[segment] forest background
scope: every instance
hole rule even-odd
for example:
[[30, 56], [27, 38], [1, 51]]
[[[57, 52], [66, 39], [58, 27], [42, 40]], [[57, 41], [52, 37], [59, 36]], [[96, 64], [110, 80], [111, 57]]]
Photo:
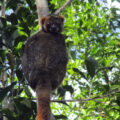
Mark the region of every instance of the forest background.
[[[57, 90], [53, 92], [51, 99], [51, 104], [52, 112], [56, 119], [65, 120], [120, 120], [120, 8], [111, 5], [115, 1], [119, 6], [120, 0], [112, 0], [108, 7], [108, 0], [73, 0], [73, 2], [68, 6], [61, 13], [65, 18], [63, 34], [66, 36], [66, 43], [67, 49], [69, 56], [69, 63], [68, 63], [66, 76], [63, 83]], [[0, 20], [0, 120], [35, 120], [36, 114], [36, 100], [34, 95], [25, 79], [22, 71], [21, 62], [21, 57], [23, 53], [24, 46], [27, 40], [27, 38], [39, 31], [38, 18], [36, 8], [35, 0], [0, 0], [1, 15]], [[66, 0], [48, 0], [49, 5], [50, 13], [54, 13], [54, 11], [64, 4]], [[2, 8], [5, 4], [5, 16]]]

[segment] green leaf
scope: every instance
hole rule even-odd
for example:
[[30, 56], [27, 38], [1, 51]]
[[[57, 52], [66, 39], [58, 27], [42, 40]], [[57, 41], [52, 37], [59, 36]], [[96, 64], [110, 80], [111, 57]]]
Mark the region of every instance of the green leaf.
[[73, 90], [72, 86], [68, 85], [66, 85], [62, 87], [64, 88], [63, 89], [66, 91], [68, 91], [72, 94], [74, 92], [74, 88]]
[[17, 69], [16, 72], [17, 78], [18, 76], [19, 81], [23, 82], [24, 81], [24, 77], [22, 76], [24, 76], [22, 70], [21, 69]]
[[12, 53], [8, 53], [6, 54], [7, 56], [8, 62], [11, 68], [13, 69], [15, 66], [15, 57]]
[[32, 1], [28, 0], [26, 0], [30, 8], [32, 9], [33, 7]]
[[10, 90], [16, 85], [16, 82], [12, 83], [12, 85], [10, 85], [4, 88], [0, 88], [0, 102], [2, 102], [5, 97]]
[[25, 86], [25, 92], [29, 98], [30, 97], [32, 96], [32, 95], [28, 87], [29, 86]]
[[[17, 14], [17, 16], [20, 20], [24, 18], [25, 16], [25, 18], [29, 15], [31, 15], [29, 9], [25, 7], [20, 7], [19, 11], [18, 9], [16, 16]], [[21, 18], [21, 16], [22, 16], [22, 17]]]
[[6, 51], [4, 50], [0, 50], [0, 62], [3, 63], [4, 63], [4, 62], [6, 58]]
[[[14, 100], [15, 106], [17, 117], [18, 120], [26, 120], [30, 120], [31, 116], [33, 118], [32, 116], [36, 116], [36, 111], [37, 107], [36, 109], [36, 103], [32, 101], [29, 99], [23, 97], [19, 97], [15, 99]], [[24, 115], [24, 119], [23, 118]]]
[[15, 11], [16, 10], [18, 6], [17, 7], [18, 3], [20, 4], [24, 3], [20, 0], [8, 0], [7, 3], [6, 7], [9, 8], [13, 9]]
[[[4, 28], [5, 26], [6, 28], [6, 19], [2, 17], [0, 17], [0, 29]], [[1, 30], [0, 32], [1, 34]]]
[[82, 72], [77, 68], [73, 68], [73, 71], [78, 73], [84, 78], [87, 80], [87, 79], [83, 72]]
[[66, 119], [68, 118], [64, 115], [55, 115], [54, 117], [57, 119]]
[[65, 96], [65, 90], [61, 87], [59, 87], [57, 91], [58, 93], [61, 97]]
[[27, 23], [23, 22], [21, 22], [20, 25], [21, 29], [22, 27], [21, 31], [25, 32], [24, 35], [26, 32], [29, 37], [30, 35], [30, 29], [28, 27]]
[[95, 58], [89, 57], [85, 60], [85, 63], [87, 68], [88, 74], [92, 77], [94, 77], [96, 69], [97, 69], [98, 65], [98, 64], [97, 60], [93, 59]]
[[17, 25], [18, 24], [17, 17], [13, 12], [11, 15], [7, 16], [7, 20], [11, 22], [13, 25]]
[[120, 95], [118, 95], [117, 98], [116, 102], [119, 106], [120, 108]]
[[27, 100], [21, 101], [22, 104], [29, 108], [31, 108], [31, 101], [29, 99], [25, 99]]
[[4, 109], [1, 111], [4, 115], [5, 114], [6, 117], [10, 120], [16, 120], [14, 116], [14, 112], [13, 112], [8, 109]]
[[27, 37], [25, 35], [22, 35], [18, 36], [15, 40], [15, 41], [14, 45], [16, 46], [20, 43], [18, 42], [23, 42], [27, 40]]
[[76, 57], [76, 51], [71, 51], [70, 54], [71, 52], [71, 56], [75, 61]]
[[16, 96], [21, 94], [23, 90], [23, 88], [19, 89], [21, 90], [15, 89], [13, 89], [13, 93], [10, 93], [9, 97], [10, 96]]
[[[29, 113], [33, 110], [29, 108], [31, 108], [31, 101], [23, 97], [19, 97], [15, 99], [14, 98], [14, 102], [18, 113], [22, 113], [23, 115], [24, 112]], [[27, 110], [30, 109], [29, 111]], [[29, 101], [29, 102], [28, 103], [28, 101]]]
[[0, 0], [1, 5], [2, 4], [4, 0]]

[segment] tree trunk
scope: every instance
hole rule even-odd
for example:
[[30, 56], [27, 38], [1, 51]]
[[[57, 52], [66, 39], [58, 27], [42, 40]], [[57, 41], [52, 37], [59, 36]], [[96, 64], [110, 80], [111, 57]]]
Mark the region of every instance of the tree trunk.
[[36, 3], [38, 15], [39, 27], [40, 31], [41, 30], [40, 19], [42, 16], [46, 16], [49, 15], [49, 11], [48, 4], [47, 0], [36, 0]]

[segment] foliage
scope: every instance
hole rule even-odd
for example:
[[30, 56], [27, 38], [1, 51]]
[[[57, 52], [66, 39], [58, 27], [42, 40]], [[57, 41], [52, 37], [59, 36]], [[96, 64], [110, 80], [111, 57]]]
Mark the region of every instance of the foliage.
[[[66, 43], [67, 49], [69, 56], [69, 61], [66, 75], [65, 79], [63, 83], [53, 94], [52, 99], [57, 99], [61, 101], [52, 102], [52, 111], [57, 119], [86, 120], [119, 120], [120, 118], [120, 60], [120, 28], [119, 30], [120, 22], [120, 14], [118, 14], [120, 9], [113, 7], [109, 8], [105, 6], [105, 1], [101, 2], [94, 0], [88, 0], [88, 2], [81, 0], [73, 0], [72, 4], [65, 9], [61, 14], [65, 16], [65, 20], [64, 31], [63, 33], [66, 37]], [[34, 98], [31, 93], [31, 89], [28, 87], [28, 83], [26, 82], [22, 71], [21, 62], [21, 57], [23, 53], [24, 46], [28, 37], [29, 37], [38, 31], [38, 24], [36, 8], [35, 4], [35, 0], [7, 0], [6, 3], [6, 18], [0, 17], [0, 79], [0, 100], [1, 104], [0, 113], [0, 117], [5, 116], [10, 120], [34, 120], [36, 115], [36, 102]], [[64, 4], [65, 0], [50, 0], [49, 5], [51, 13]], [[8, 103], [8, 107], [4, 109], [4, 99], [6, 96]], [[1, 76], [4, 76], [4, 73], [6, 73], [7, 78], [4, 82]], [[74, 100], [68, 103], [67, 100]], [[0, 2], [2, 5], [2, 0]]]

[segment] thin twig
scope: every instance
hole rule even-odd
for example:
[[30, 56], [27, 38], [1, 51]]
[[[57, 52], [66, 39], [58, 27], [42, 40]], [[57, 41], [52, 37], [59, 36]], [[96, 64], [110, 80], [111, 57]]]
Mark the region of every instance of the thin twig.
[[65, 7], [69, 5], [73, 0], [67, 0], [67, 1], [64, 5], [54, 12], [54, 14], [58, 14], [65, 9]]
[[103, 67], [99, 68], [96, 72], [96, 75], [99, 71], [106, 70], [111, 70], [116, 66], [110, 66], [108, 67]]
[[1, 17], [4, 17], [5, 19], [5, 1], [3, 0], [3, 2], [1, 6]]
[[[57, 102], [61, 103], [68, 102], [80, 102], [84, 101], [82, 102], [93, 100], [100, 99], [108, 97], [112, 95], [113, 97], [116, 93], [120, 93], [120, 89], [119, 91], [112, 91], [107, 94], [96, 97], [92, 98], [84, 99], [79, 99], [73, 100], [75, 99], [67, 100], [54, 100], [56, 99], [52, 100], [50, 101], [52, 102]], [[30, 97], [30, 101], [31, 100], [36, 100], [36, 98], [32, 98], [32, 99]]]
[[108, 94], [97, 97], [85, 99], [81, 99], [71, 100], [51, 100], [51, 102], [78, 102], [87, 101], [99, 99], [105, 98], [115, 94], [116, 93], [120, 93], [120, 91], [115, 91], [108, 93]]

